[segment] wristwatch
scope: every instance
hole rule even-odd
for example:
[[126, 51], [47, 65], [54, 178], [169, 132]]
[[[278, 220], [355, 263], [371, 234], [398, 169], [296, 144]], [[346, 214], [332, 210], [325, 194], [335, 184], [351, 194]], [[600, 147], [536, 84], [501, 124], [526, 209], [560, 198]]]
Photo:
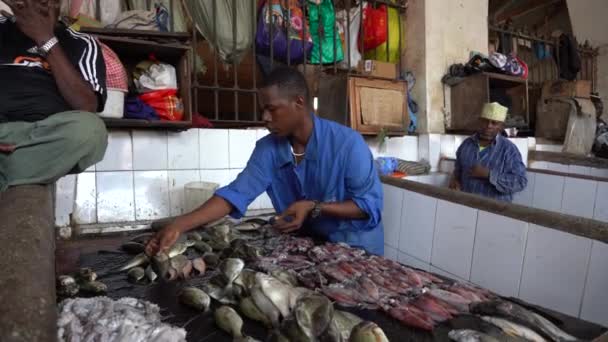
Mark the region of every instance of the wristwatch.
[[321, 203], [318, 201], [313, 201], [314, 205], [310, 215], [313, 219], [319, 218], [321, 215]]
[[49, 53], [53, 47], [59, 43], [57, 37], [53, 37], [50, 39], [45, 43], [41, 46], [37, 47], [36, 52], [43, 57], [46, 57]]

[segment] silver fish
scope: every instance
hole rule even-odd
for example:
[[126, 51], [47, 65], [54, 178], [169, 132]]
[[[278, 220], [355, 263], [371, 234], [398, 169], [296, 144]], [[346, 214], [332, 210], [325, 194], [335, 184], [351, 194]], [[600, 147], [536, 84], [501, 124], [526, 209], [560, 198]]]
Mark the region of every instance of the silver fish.
[[458, 342], [499, 342], [499, 340], [491, 336], [481, 332], [469, 329], [460, 329], [458, 330], [453, 330], [448, 333], [448, 337], [452, 340]]
[[551, 322], [545, 318], [514, 303], [498, 299], [473, 305], [471, 309], [474, 313], [504, 317], [516, 323], [522, 324], [539, 332], [552, 340], [559, 341], [577, 341], [577, 338], [568, 334], [561, 330]]
[[141, 281], [145, 276], [145, 270], [141, 267], [134, 267], [129, 270], [127, 274], [128, 279], [130, 282], [137, 283]]
[[221, 264], [220, 268], [223, 274], [226, 278], [229, 287], [233, 281], [237, 278], [243, 269], [245, 265], [242, 259], [232, 258], [228, 258]]
[[200, 289], [193, 287], [184, 287], [179, 294], [179, 298], [182, 303], [193, 308], [197, 310], [206, 312], [209, 308], [211, 300], [209, 296], [205, 292]]
[[240, 311], [247, 317], [251, 319], [262, 323], [267, 326], [272, 326], [272, 323], [269, 318], [265, 316], [255, 304], [251, 297], [245, 297], [240, 300], [239, 307]]
[[289, 309], [292, 310], [294, 309], [296, 305], [298, 300], [303, 297], [315, 294], [315, 292], [307, 288], [301, 287], [294, 287], [289, 289]]
[[352, 329], [351, 334], [349, 338], [349, 342], [388, 342], [388, 339], [380, 327], [376, 324], [372, 322], [366, 321], [367, 322], [362, 322], [357, 325]]
[[201, 241], [202, 239], [202, 235], [197, 232], [190, 232], [187, 236], [188, 240], [197, 241]]
[[252, 287], [253, 288], [256, 284], [256, 279], [255, 277], [257, 272], [254, 271], [250, 269], [243, 269], [240, 273], [238, 277], [234, 280], [234, 284], [241, 286], [245, 291], [246, 294], [251, 292], [250, 291]]
[[339, 336], [341, 341], [348, 341], [352, 330], [355, 326], [363, 321], [360, 317], [345, 311], [335, 310], [332, 321], [328, 330], [334, 330]]
[[146, 265], [149, 261], [149, 257], [144, 253], [140, 253], [132, 259], [119, 269], [119, 271], [124, 271], [133, 268], [133, 267], [142, 266]]
[[145, 269], [145, 275], [152, 284], [155, 280], [156, 280], [158, 276], [154, 271], [151, 265], [147, 265], [149, 266]]
[[204, 241], [197, 241], [194, 245], [193, 247], [199, 252], [205, 254], [203, 253], [208, 253], [213, 251], [212, 247]]
[[522, 337], [531, 341], [536, 342], [547, 342], [544, 338], [537, 333], [530, 329], [526, 327], [509, 321], [501, 318], [488, 316], [482, 316], [481, 318], [485, 321], [501, 328], [505, 333], [516, 336]]
[[74, 277], [66, 275], [60, 275], [57, 279], [57, 293], [59, 296], [70, 297], [75, 296], [79, 291], [79, 286], [74, 278]]
[[184, 279], [187, 279], [192, 269], [192, 264], [189, 259], [185, 256], [180, 254], [170, 259], [170, 267], [174, 270], [176, 274]]
[[259, 228], [263, 226], [259, 224], [254, 222], [243, 222], [234, 226], [233, 228], [239, 231], [250, 231], [259, 229]]
[[279, 310], [268, 297], [267, 297], [259, 286], [256, 286], [251, 289], [251, 297], [255, 304], [258, 309], [268, 318], [274, 327], [278, 327], [279, 323], [280, 312]]
[[264, 273], [258, 272], [256, 275], [256, 283], [262, 290], [265, 296], [273, 303], [276, 308], [278, 308], [283, 318], [289, 316], [290, 312], [289, 306], [290, 290], [290, 286], [283, 283], [277, 279]]
[[171, 247], [167, 253], [169, 257], [170, 258], [174, 258], [175, 256], [183, 254], [189, 247], [194, 246], [195, 242], [195, 241], [186, 240], [188, 241], [181, 243], [176, 243]]
[[170, 278], [169, 273], [171, 267], [170, 260], [169, 256], [165, 253], [160, 253], [152, 257], [152, 268], [157, 275], [157, 276], [161, 277], [161, 280], [165, 280]]
[[212, 268], [216, 267], [218, 265], [219, 261], [220, 260], [218, 255], [214, 253], [206, 253], [203, 255], [203, 259], [208, 266]]
[[329, 299], [322, 295], [311, 295], [299, 299], [293, 311], [298, 325], [307, 336], [315, 338], [319, 336], [327, 329], [333, 318], [334, 310], [333, 305]]
[[230, 334], [232, 336], [236, 338], [243, 338], [242, 330], [243, 322], [241, 318], [235, 310], [228, 306], [222, 306], [216, 310], [214, 315], [216, 324], [223, 330]]
[[294, 270], [290, 269], [291, 270], [279, 269], [281, 268], [271, 271], [270, 275], [274, 277], [280, 281], [288, 285], [293, 286], [298, 286], [298, 283], [297, 274]]
[[283, 333], [288, 339], [288, 341], [293, 342], [307, 342], [316, 341], [316, 337], [306, 334], [301, 328], [298, 324], [295, 318], [291, 317], [283, 321], [281, 329]]
[[80, 291], [81, 291], [93, 294], [102, 294], [107, 292], [107, 287], [105, 284], [98, 281], [90, 281], [92, 282], [87, 282], [80, 284]]

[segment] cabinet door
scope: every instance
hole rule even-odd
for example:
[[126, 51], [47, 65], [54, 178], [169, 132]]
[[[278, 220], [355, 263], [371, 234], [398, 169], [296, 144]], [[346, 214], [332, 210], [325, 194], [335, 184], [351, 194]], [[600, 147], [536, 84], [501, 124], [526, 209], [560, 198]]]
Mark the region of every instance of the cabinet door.
[[487, 76], [480, 74], [468, 77], [464, 80], [451, 88], [451, 116], [448, 122], [447, 128], [452, 130], [467, 131], [475, 131], [478, 124], [478, 119], [484, 105], [489, 99], [488, 81]]

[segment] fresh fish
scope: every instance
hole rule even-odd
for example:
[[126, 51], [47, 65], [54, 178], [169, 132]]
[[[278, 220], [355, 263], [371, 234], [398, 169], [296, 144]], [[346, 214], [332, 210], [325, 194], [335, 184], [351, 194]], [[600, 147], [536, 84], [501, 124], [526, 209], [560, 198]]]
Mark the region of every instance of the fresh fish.
[[297, 274], [295, 271], [291, 270], [280, 269], [276, 269], [269, 274], [274, 277], [280, 281], [288, 285], [293, 286], [298, 286], [298, 283]]
[[105, 284], [98, 281], [89, 281], [91, 282], [87, 282], [80, 284], [80, 291], [81, 291], [93, 294], [102, 294], [107, 292], [107, 287]]
[[205, 225], [205, 229], [206, 228], [210, 230], [215, 227], [221, 225], [225, 225], [227, 221], [226, 218], [223, 218], [216, 220], [209, 223]]
[[79, 286], [74, 278], [74, 277], [66, 275], [60, 275], [57, 279], [57, 295], [65, 297], [71, 297], [76, 295], [79, 291]]
[[125, 271], [134, 267], [146, 265], [149, 261], [149, 257], [144, 253], [140, 253], [132, 259], [119, 269], [119, 271]]
[[136, 254], [143, 253], [145, 250], [145, 245], [141, 243], [137, 242], [130, 241], [123, 244], [122, 244], [120, 248], [124, 251], [130, 254]]
[[505, 333], [516, 336], [522, 337], [533, 342], [546, 342], [548, 341], [534, 331], [526, 327], [509, 321], [501, 318], [488, 316], [482, 316], [481, 318], [485, 321], [501, 328]]
[[157, 275], [154, 271], [151, 265], [147, 265], [149, 266], [145, 269], [145, 275], [152, 284], [158, 277]]
[[353, 328], [348, 342], [388, 342], [388, 339], [380, 327], [379, 327], [373, 322], [366, 321], [360, 323]]
[[232, 258], [228, 258], [220, 265], [220, 269], [222, 273], [225, 277], [228, 285], [226, 286], [230, 286], [233, 282], [239, 275], [244, 268], [245, 264], [242, 259]]
[[282, 332], [279, 330], [275, 329], [273, 330], [272, 330], [267, 340], [269, 342], [291, 342], [288, 338], [284, 336]]
[[228, 333], [235, 338], [239, 338], [243, 337], [242, 330], [243, 322], [241, 318], [235, 310], [228, 306], [221, 306], [216, 310], [214, 315], [216, 324], [223, 330]]
[[137, 283], [141, 281], [145, 276], [145, 270], [141, 267], [134, 267], [129, 270], [127, 274], [128, 280], [133, 283]]
[[243, 288], [245, 294], [249, 294], [252, 287], [253, 288], [256, 284], [256, 279], [255, 277], [257, 272], [254, 271], [250, 269], [243, 269], [239, 275], [234, 281], [234, 284], [238, 285]]
[[498, 299], [490, 301], [476, 304], [472, 306], [471, 310], [475, 313], [485, 315], [490, 315], [503, 317], [513, 322], [525, 325], [526, 326], [537, 331], [549, 339], [556, 341], [577, 341], [577, 338], [568, 334], [561, 330], [551, 322], [545, 318], [514, 303]]
[[334, 309], [332, 304], [327, 297], [320, 295], [311, 295], [299, 299], [294, 309], [294, 315], [299, 326], [306, 335], [315, 338], [321, 335], [326, 330], [333, 319]]
[[427, 293], [434, 297], [435, 297], [451, 305], [457, 309], [461, 312], [465, 313], [469, 312], [469, 306], [471, 303], [471, 301], [455, 293], [437, 288], [431, 288]]
[[242, 222], [252, 223], [259, 224], [257, 225], [263, 226], [269, 224], [269, 221], [265, 219], [259, 217], [255, 217], [253, 218], [247, 219]]
[[153, 232], [145, 232], [147, 233], [142, 233], [132, 237], [130, 239], [131, 242], [135, 242], [144, 245], [157, 233]]
[[86, 282], [95, 281], [97, 278], [97, 274], [90, 268], [82, 268], [76, 273], [75, 278], [78, 282]]
[[437, 323], [439, 323], [450, 319], [453, 317], [451, 313], [444, 308], [441, 304], [439, 304], [435, 298], [427, 295], [423, 294], [411, 303], [419, 309], [426, 313]]
[[404, 304], [397, 307], [393, 307], [388, 310], [388, 313], [394, 318], [406, 325], [424, 330], [431, 331], [434, 323], [432, 319], [422, 311], [411, 305]]
[[296, 305], [298, 300], [303, 297], [315, 294], [315, 292], [307, 288], [301, 287], [294, 287], [289, 289], [289, 307], [290, 311], [294, 309]]
[[202, 239], [202, 235], [197, 232], [190, 232], [187, 236], [188, 240], [197, 241], [201, 241]]
[[190, 274], [192, 270], [192, 264], [190, 260], [185, 256], [180, 254], [170, 259], [170, 266], [175, 272], [177, 276], [183, 279], [188, 279]]
[[206, 266], [205, 262], [203, 258], [196, 258], [192, 260], [191, 259], [192, 265], [192, 267], [197, 271], [199, 275], [203, 275], [204, 274], [206, 270]]
[[170, 279], [170, 274], [171, 265], [169, 256], [165, 253], [159, 253], [152, 258], [151, 266], [155, 273], [164, 280]]
[[174, 258], [175, 256], [183, 254], [188, 248], [194, 246], [195, 242], [195, 241], [188, 240], [185, 242], [180, 242], [176, 243], [171, 247], [167, 253], [169, 257], [170, 258]]
[[203, 259], [208, 266], [212, 268], [214, 268], [218, 265], [219, 261], [220, 260], [218, 255], [213, 253], [206, 253], [203, 255]]
[[461, 329], [459, 330], [453, 330], [448, 333], [448, 337], [452, 340], [458, 342], [499, 342], [499, 340], [491, 336], [481, 332], [469, 329]]
[[242, 337], [238, 337], [233, 339], [233, 342], [260, 342], [260, 341], [252, 337], [248, 336], [244, 336]]
[[205, 254], [205, 253], [209, 253], [213, 251], [212, 247], [204, 241], [196, 241], [193, 247], [199, 252]]
[[342, 341], [348, 341], [352, 330], [355, 326], [363, 321], [360, 317], [345, 311], [335, 310], [332, 321], [331, 327], [339, 332], [340, 337]]
[[288, 341], [293, 342], [309, 342], [314, 341], [317, 339], [314, 337], [306, 334], [301, 328], [298, 324], [295, 318], [291, 317], [283, 321], [281, 329], [283, 333], [287, 338]]
[[280, 312], [278, 308], [274, 305], [272, 301], [267, 297], [259, 286], [256, 286], [251, 289], [251, 297], [254, 303], [259, 310], [268, 318], [274, 327], [278, 327], [279, 323]]
[[243, 297], [240, 301], [239, 306], [240, 312], [250, 319], [260, 322], [269, 327], [273, 325], [269, 318], [265, 316], [263, 312], [257, 307], [251, 297]]
[[264, 273], [260, 272], [256, 274], [256, 283], [261, 289], [265, 296], [273, 303], [276, 308], [278, 308], [283, 318], [288, 317], [290, 312], [289, 307], [290, 286], [283, 283], [277, 279]]
[[202, 290], [194, 287], [185, 287], [180, 291], [179, 298], [180, 302], [197, 310], [206, 312], [209, 308], [210, 304], [210, 299], [209, 295]]
[[233, 229], [234, 229], [238, 231], [250, 231], [259, 229], [259, 228], [263, 226], [259, 224], [254, 222], [243, 222], [234, 226]]

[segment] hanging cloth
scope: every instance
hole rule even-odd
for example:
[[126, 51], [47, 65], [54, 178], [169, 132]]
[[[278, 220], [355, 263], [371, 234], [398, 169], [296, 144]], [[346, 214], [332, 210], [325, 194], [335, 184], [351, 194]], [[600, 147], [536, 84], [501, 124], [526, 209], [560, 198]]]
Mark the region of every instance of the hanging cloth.
[[336, 18], [334, 6], [331, 0], [309, 0], [309, 19], [311, 35], [313, 42], [313, 46], [309, 60], [313, 64], [324, 64], [338, 62], [344, 60], [344, 53], [341, 41], [336, 29]]
[[[184, 12], [184, 6], [181, 1], [177, 0], [173, 1], [173, 7], [171, 8], [171, 0], [158, 0], [154, 1], [142, 0], [127, 0], [127, 5], [130, 10], [154, 10], [157, 5], [162, 6], [168, 10], [170, 14], [169, 17], [173, 19], [173, 28], [174, 32], [188, 32], [188, 27], [186, 21], [186, 16]], [[186, 0], [187, 3], [192, 0]], [[148, 1], [150, 5], [148, 8]]]
[[[183, 2], [186, 6], [198, 30], [209, 43], [213, 45], [217, 43], [214, 47], [218, 52], [220, 58], [227, 63], [234, 63], [238, 64], [251, 47], [253, 40], [253, 26], [256, 21], [256, 6], [249, 1], [215, 0], [187, 0]], [[236, 5], [236, 17], [233, 17], [234, 9]], [[236, 32], [232, 29], [236, 20]], [[233, 37], [236, 33], [236, 44], [234, 44]], [[214, 38], [214, 30], [218, 36]]]
[[[399, 63], [399, 53], [400, 27], [399, 10], [388, 6], [388, 14], [387, 16], [388, 20], [387, 25], [388, 35], [384, 42], [372, 50], [365, 50], [365, 59], [372, 59], [385, 62], [394, 63]], [[401, 47], [405, 46], [404, 41], [401, 41]], [[388, 42], [388, 55], [387, 52], [387, 40]]]

